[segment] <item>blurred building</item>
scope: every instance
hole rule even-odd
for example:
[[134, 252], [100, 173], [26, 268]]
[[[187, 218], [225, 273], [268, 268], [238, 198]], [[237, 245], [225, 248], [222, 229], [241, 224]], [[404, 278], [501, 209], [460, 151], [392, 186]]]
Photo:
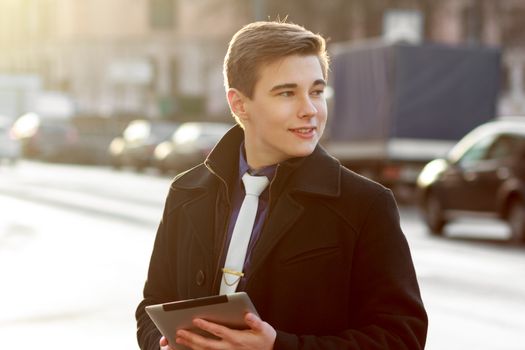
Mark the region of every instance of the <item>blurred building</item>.
[[524, 89], [525, 45], [525, 1], [519, 0], [445, 0], [438, 2], [431, 2], [430, 14], [429, 40], [453, 44], [500, 46], [503, 50], [502, 82], [499, 109], [499, 114], [504, 115], [525, 114], [525, 93]]
[[406, 39], [426, 41], [454, 45], [480, 45], [497, 46], [503, 48], [503, 58], [500, 114], [525, 114], [524, 74], [525, 56], [525, 1], [519, 0], [344, 0], [318, 1], [314, 0], [266, 0], [266, 8], [272, 18], [280, 14], [281, 18], [289, 14], [289, 20], [305, 25], [314, 31], [321, 33], [332, 42], [367, 40], [373, 38], [384, 38], [389, 36], [389, 29], [395, 26], [399, 34], [405, 35]]
[[202, 118], [228, 118], [221, 72], [226, 46], [232, 34], [244, 24], [253, 20], [281, 17], [303, 25], [330, 38], [332, 42], [384, 37], [388, 35], [411, 35], [411, 39], [456, 44], [500, 46], [504, 48], [504, 59], [501, 112], [506, 114], [525, 113], [525, 99], [523, 90], [525, 54], [525, 21], [525, 0], [332, 0], [328, 1], [296, 0], [1, 0], [0, 5], [0, 76], [24, 76], [25, 81], [39, 79], [33, 85], [45, 90], [64, 92], [75, 102], [77, 113], [109, 116], [126, 115], [183, 119]]
[[0, 74], [33, 74], [41, 78], [43, 89], [63, 92], [71, 95], [76, 104], [77, 112], [81, 114], [187, 118], [205, 115], [224, 115], [227, 110], [224, 95], [221, 68], [227, 43], [232, 34], [245, 22], [246, 16], [239, 16], [243, 1], [228, 0], [231, 6], [224, 6], [225, 2], [217, 0], [91, 0], [87, 1], [65, 0], [1, 0], [0, 5]]

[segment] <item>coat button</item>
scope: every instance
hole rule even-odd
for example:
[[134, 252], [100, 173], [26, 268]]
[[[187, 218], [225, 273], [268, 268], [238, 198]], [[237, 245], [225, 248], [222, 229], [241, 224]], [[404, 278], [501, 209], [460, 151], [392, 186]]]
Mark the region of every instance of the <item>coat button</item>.
[[198, 286], [202, 286], [204, 284], [205, 276], [203, 271], [201, 270], [199, 270], [196, 275], [196, 282]]

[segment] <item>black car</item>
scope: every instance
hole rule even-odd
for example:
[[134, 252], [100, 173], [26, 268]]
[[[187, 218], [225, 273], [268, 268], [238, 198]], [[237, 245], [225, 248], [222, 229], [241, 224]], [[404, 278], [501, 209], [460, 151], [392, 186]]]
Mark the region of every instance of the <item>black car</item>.
[[455, 145], [446, 159], [437, 159], [427, 164], [418, 177], [418, 184], [420, 203], [431, 234], [442, 235], [446, 224], [456, 218], [466, 216], [488, 216], [500, 218], [508, 222], [511, 230], [511, 240], [516, 243], [525, 243], [525, 117], [515, 117], [486, 123], [473, 130]]

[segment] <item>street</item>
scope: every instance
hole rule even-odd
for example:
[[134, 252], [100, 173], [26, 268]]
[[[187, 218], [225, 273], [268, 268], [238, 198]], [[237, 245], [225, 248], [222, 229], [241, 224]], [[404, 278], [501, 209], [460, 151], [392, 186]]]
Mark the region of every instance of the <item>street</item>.
[[[164, 199], [171, 179], [149, 172], [141, 174], [102, 167], [54, 164], [23, 161], [14, 167], [0, 165], [0, 350], [30, 347], [41, 349], [136, 349], [134, 310], [140, 299], [156, 228], [161, 216]], [[429, 236], [417, 210], [411, 207], [401, 207], [402, 226], [411, 247], [423, 297], [430, 319], [429, 333], [426, 350], [517, 350], [525, 347], [525, 248], [507, 245], [505, 239], [509, 233], [505, 224], [492, 220], [461, 221], [448, 226], [446, 239]]]

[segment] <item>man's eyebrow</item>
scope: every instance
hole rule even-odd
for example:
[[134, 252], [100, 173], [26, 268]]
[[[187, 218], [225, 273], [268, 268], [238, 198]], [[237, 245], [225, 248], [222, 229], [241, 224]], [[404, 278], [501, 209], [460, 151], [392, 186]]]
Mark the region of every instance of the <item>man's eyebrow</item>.
[[294, 83], [287, 83], [283, 84], [277, 85], [271, 88], [270, 92], [277, 91], [275, 90], [288, 89], [292, 89], [297, 88], [298, 85]]
[[[271, 88], [270, 92], [273, 92], [277, 90], [286, 89], [292, 89], [297, 88], [298, 85], [294, 83], [287, 83], [283, 84], [280, 84], [275, 86]], [[325, 86], [327, 85], [324, 79], [318, 79], [313, 82], [312, 86], [322, 85]]]

